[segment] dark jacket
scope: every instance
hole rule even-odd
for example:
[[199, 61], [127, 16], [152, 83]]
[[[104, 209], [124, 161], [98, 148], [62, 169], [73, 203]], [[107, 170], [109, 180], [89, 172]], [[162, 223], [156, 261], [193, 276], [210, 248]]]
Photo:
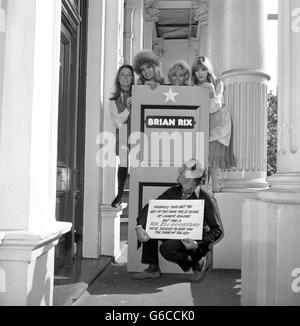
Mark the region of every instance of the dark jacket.
[[[215, 242], [222, 237], [224, 233], [219, 211], [215, 198], [208, 194], [208, 193], [201, 189], [199, 195], [199, 199], [194, 192], [187, 200], [194, 200], [201, 199], [205, 200], [204, 209], [203, 234], [202, 240], [197, 241], [198, 245], [204, 246], [208, 246]], [[165, 199], [176, 200], [181, 200], [182, 192], [182, 185], [178, 185], [168, 189], [161, 195], [156, 199], [167, 200]], [[146, 230], [146, 225], [148, 210], [149, 205], [146, 205], [143, 209], [140, 215], [137, 219], [137, 225], [141, 225]]]

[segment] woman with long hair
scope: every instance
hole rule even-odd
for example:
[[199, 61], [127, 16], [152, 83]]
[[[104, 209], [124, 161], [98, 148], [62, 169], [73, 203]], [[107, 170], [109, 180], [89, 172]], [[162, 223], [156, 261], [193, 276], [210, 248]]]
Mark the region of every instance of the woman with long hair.
[[192, 66], [192, 80], [194, 85], [199, 86], [207, 87], [210, 92], [209, 130], [209, 179], [211, 176], [212, 184], [212, 192], [221, 192], [221, 185], [218, 178], [218, 174], [220, 169], [228, 170], [236, 166], [236, 161], [232, 149], [232, 122], [228, 108], [223, 103], [223, 99], [224, 85], [222, 81], [215, 76], [214, 70], [213, 66], [208, 58], [203, 56], [199, 56], [195, 60]]
[[132, 91], [132, 87], [134, 84], [134, 72], [132, 66], [128, 65], [122, 65], [118, 70], [115, 79], [115, 88], [110, 100], [110, 113], [112, 121], [116, 129], [117, 139], [116, 151], [120, 159], [117, 176], [118, 180], [118, 193], [117, 195], [111, 204], [112, 207], [118, 207], [122, 202], [124, 187], [128, 173], [128, 155], [129, 151], [128, 142], [128, 138], [130, 134]]

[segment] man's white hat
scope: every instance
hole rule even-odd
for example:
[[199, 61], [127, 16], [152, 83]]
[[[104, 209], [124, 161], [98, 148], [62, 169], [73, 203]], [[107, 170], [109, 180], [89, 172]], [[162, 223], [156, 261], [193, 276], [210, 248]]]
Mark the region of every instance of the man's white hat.
[[205, 169], [204, 164], [203, 162], [196, 159], [191, 159], [183, 164], [185, 166], [187, 170], [185, 172], [185, 178], [199, 178], [203, 176]]

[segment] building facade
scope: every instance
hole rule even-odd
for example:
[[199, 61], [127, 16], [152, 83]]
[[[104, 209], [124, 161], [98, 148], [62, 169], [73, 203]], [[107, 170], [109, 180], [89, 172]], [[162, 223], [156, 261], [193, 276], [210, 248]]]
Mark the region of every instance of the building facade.
[[[109, 97], [117, 69], [123, 62], [131, 63], [134, 55], [143, 48], [151, 49], [160, 56], [165, 70], [175, 58], [174, 53], [190, 63], [197, 54], [208, 55], [226, 86], [225, 102], [230, 109], [234, 125], [234, 150], [237, 160], [237, 169], [222, 174], [223, 192], [217, 195], [227, 237], [215, 251], [215, 268], [242, 268], [242, 305], [272, 305], [287, 304], [296, 305], [300, 303], [297, 279], [300, 266], [299, 246], [300, 180], [299, 134], [300, 116], [297, 109], [300, 103], [298, 92], [300, 61], [299, 63], [300, 0], [279, 0], [279, 131], [278, 172], [269, 181], [266, 174], [267, 102], [267, 84], [270, 77], [267, 70], [266, 43], [266, 23], [268, 15], [265, 0], [204, 0], [194, 1], [116, 0], [25, 0], [1, 0], [0, 5], [0, 279], [0, 305], [52, 305], [54, 271], [61, 265], [69, 263], [77, 255], [98, 260], [102, 255], [117, 257], [120, 253], [119, 235], [121, 209], [112, 209], [110, 204], [115, 194], [115, 168], [102, 166], [101, 133], [113, 130], [108, 110]], [[167, 40], [157, 34], [157, 23], [162, 9], [191, 7], [197, 31], [189, 38], [181, 41]]]

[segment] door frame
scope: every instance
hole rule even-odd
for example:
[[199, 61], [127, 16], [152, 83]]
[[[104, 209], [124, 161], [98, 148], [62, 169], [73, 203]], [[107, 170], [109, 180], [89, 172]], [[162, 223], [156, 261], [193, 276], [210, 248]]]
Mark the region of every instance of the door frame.
[[[66, 243], [65, 252], [67, 256], [64, 264], [73, 264], [76, 257], [76, 261], [82, 259], [83, 226], [84, 188], [85, 143], [86, 119], [86, 84], [87, 62], [87, 39], [88, 17], [88, 0], [78, 0], [74, 2], [69, 0], [62, 0], [62, 15], [61, 20], [63, 25], [61, 31], [63, 31], [63, 26], [76, 35], [75, 51], [76, 55], [70, 59], [75, 60], [72, 64], [72, 68], [70, 72], [75, 82], [74, 95], [70, 102], [74, 107], [75, 120], [74, 123], [74, 134], [76, 138], [74, 141], [74, 157], [72, 160], [74, 166], [70, 172], [70, 185], [74, 199], [71, 218], [73, 223], [71, 231], [66, 235], [65, 239]], [[63, 267], [58, 256], [58, 263], [57, 270]], [[56, 255], [60, 255], [59, 250]], [[63, 37], [63, 32], [60, 36]]]
[[77, 140], [76, 161], [77, 171], [76, 182], [80, 192], [80, 196], [76, 205], [75, 218], [76, 227], [75, 239], [75, 243], [77, 243], [78, 254], [77, 259], [83, 259], [83, 225], [84, 217], [83, 219], [84, 209], [84, 185], [85, 163], [85, 151], [86, 117], [86, 92], [87, 70], [87, 60], [88, 18], [89, 0], [80, 0], [80, 13], [82, 18], [79, 35], [79, 71], [78, 94], [77, 130], [80, 130], [77, 134]]

